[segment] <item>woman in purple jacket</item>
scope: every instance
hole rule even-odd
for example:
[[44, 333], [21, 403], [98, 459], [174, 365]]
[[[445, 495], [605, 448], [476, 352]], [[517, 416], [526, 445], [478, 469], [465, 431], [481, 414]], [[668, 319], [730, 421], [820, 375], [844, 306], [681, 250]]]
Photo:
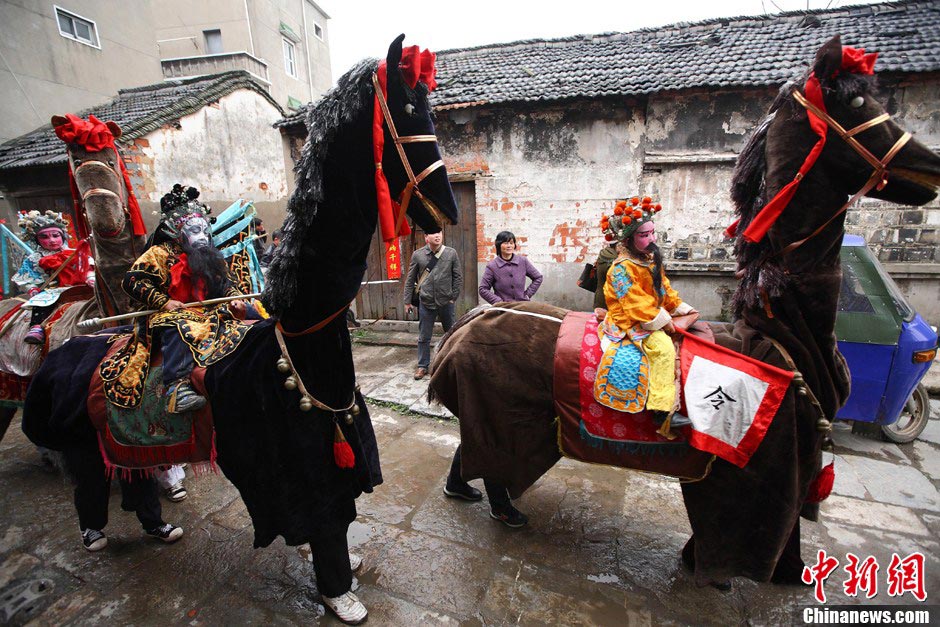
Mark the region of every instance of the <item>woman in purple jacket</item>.
[[[528, 301], [534, 296], [542, 282], [543, 276], [526, 257], [516, 254], [516, 239], [513, 233], [504, 230], [496, 236], [495, 244], [497, 256], [487, 264], [479, 288], [479, 295], [491, 305], [499, 302]], [[532, 280], [526, 289], [526, 277]]]

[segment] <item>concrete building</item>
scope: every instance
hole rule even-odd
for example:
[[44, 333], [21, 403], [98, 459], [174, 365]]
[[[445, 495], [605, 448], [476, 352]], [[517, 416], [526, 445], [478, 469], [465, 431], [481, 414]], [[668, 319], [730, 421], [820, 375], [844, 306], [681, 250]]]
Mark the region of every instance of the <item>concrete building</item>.
[[121, 89], [160, 81], [162, 76], [150, 0], [135, 2], [132, 11], [111, 0], [0, 0], [0, 52], [3, 62], [0, 67], [0, 144], [49, 122], [53, 114], [85, 109], [108, 101]]
[[[180, 81], [166, 81], [148, 86], [121, 90], [116, 98], [80, 113], [84, 117], [91, 113], [103, 121], [114, 120], [124, 131], [118, 143], [146, 222], [151, 232], [158, 219], [159, 200], [176, 182], [195, 186], [202, 190], [201, 198], [217, 212], [239, 198], [253, 200], [260, 216], [273, 225], [282, 219], [288, 191], [282, 139], [271, 125], [285, 114], [261, 83], [246, 72], [240, 71]], [[0, 147], [0, 189], [16, 210], [51, 209], [73, 214], [65, 146], [55, 135], [48, 124]]]
[[313, 0], [205, 0], [198, 2], [187, 0], [161, 0], [153, 9], [157, 40], [164, 75], [168, 78], [184, 78], [237, 69], [248, 71], [270, 88], [274, 100], [284, 108], [297, 108], [317, 98], [331, 86], [328, 28], [328, 16]]
[[[460, 253], [476, 258], [478, 276], [465, 279], [472, 293], [485, 263], [494, 257], [493, 241], [498, 231], [513, 230], [528, 257], [546, 276], [536, 299], [579, 310], [590, 308], [590, 294], [574, 286], [585, 262], [593, 262], [605, 242], [597, 223], [617, 198], [650, 195], [665, 206], [657, 225], [674, 285], [708, 318], [727, 318], [729, 298], [735, 287], [731, 246], [721, 232], [733, 219], [729, 184], [737, 154], [766, 111], [781, 85], [802, 75], [820, 45], [840, 32], [843, 43], [881, 53], [875, 67], [882, 90], [879, 96], [898, 122], [929, 147], [940, 149], [940, 3], [905, 1], [883, 4], [682, 24], [633, 32], [502, 44], [438, 52], [438, 89], [430, 95], [445, 162], [458, 189], [463, 222], [448, 239], [462, 241], [469, 221], [476, 237]], [[923, 207], [902, 207], [867, 198], [848, 217], [847, 230], [865, 237], [916, 309], [934, 325], [940, 322], [940, 202]]]

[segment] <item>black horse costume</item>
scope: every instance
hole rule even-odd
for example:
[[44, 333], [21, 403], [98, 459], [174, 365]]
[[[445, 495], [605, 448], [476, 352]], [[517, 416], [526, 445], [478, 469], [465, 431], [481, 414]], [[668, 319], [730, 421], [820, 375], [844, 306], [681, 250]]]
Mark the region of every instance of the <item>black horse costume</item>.
[[[373, 129], [375, 60], [365, 60], [348, 72], [307, 114], [308, 137], [296, 170], [298, 187], [290, 200], [283, 240], [270, 268], [263, 303], [276, 317], [259, 323], [248, 332], [237, 351], [209, 367], [204, 378], [215, 422], [218, 466], [239, 491], [254, 522], [256, 548], [267, 546], [280, 534], [290, 546], [343, 533], [356, 516], [355, 498], [382, 482], [377, 448], [368, 411], [356, 385], [350, 339], [342, 313], [357, 293], [366, 267], [366, 258], [378, 219]], [[387, 56], [387, 109], [381, 165], [392, 194], [415, 189], [414, 172], [422, 172], [420, 192], [409, 194], [403, 208], [422, 229], [433, 232], [457, 220], [456, 204], [443, 166], [429, 169], [440, 161], [424, 82], [411, 85], [399, 69], [404, 34], [392, 43]], [[85, 405], [89, 382], [108, 347], [108, 336], [78, 337], [51, 353], [35, 377], [25, 403], [23, 429], [32, 442], [49, 448], [97, 450], [97, 436], [90, 423]], [[339, 428], [356, 456], [353, 468], [342, 467], [334, 458], [334, 442]], [[300, 389], [286, 389], [277, 330], [282, 334]], [[394, 131], [400, 135], [425, 137], [407, 148], [407, 164], [402, 162]]]

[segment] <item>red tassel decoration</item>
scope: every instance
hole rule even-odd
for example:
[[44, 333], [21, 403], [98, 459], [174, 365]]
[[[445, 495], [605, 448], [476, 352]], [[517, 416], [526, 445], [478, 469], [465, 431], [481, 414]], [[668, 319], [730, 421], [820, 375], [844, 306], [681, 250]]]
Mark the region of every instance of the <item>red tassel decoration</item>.
[[834, 482], [834, 462], [831, 462], [821, 470], [811, 484], [805, 502], [814, 504], [819, 503], [828, 498], [832, 490]]
[[333, 450], [335, 463], [340, 468], [353, 468], [355, 464], [355, 456], [351, 447], [342, 432], [338, 424], [335, 424], [335, 430]]

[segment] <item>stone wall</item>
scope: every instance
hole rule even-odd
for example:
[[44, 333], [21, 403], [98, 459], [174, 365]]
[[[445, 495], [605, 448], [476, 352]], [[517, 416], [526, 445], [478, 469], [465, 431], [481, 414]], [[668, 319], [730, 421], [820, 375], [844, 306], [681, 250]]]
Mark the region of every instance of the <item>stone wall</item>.
[[[727, 319], [729, 298], [734, 288], [732, 249], [722, 232], [734, 219], [728, 190], [736, 156], [776, 95], [775, 88], [657, 94], [646, 100], [604, 100], [445, 110], [437, 111], [437, 129], [448, 170], [456, 180], [475, 180], [479, 271], [494, 256], [493, 241], [500, 230], [514, 231], [523, 252], [547, 277], [535, 299], [577, 309], [590, 307], [590, 295], [574, 286], [585, 262], [592, 262], [605, 243], [598, 225], [601, 214], [611, 212], [615, 198], [650, 195], [664, 205], [657, 228], [675, 285], [711, 319]], [[940, 322], [940, 204], [935, 200], [924, 208], [904, 207], [866, 198], [847, 217], [847, 232], [864, 236], [918, 311], [934, 324]], [[922, 76], [915, 81], [893, 81], [882, 98], [901, 125], [915, 133], [918, 139], [936, 150], [940, 145], [940, 77]]]

